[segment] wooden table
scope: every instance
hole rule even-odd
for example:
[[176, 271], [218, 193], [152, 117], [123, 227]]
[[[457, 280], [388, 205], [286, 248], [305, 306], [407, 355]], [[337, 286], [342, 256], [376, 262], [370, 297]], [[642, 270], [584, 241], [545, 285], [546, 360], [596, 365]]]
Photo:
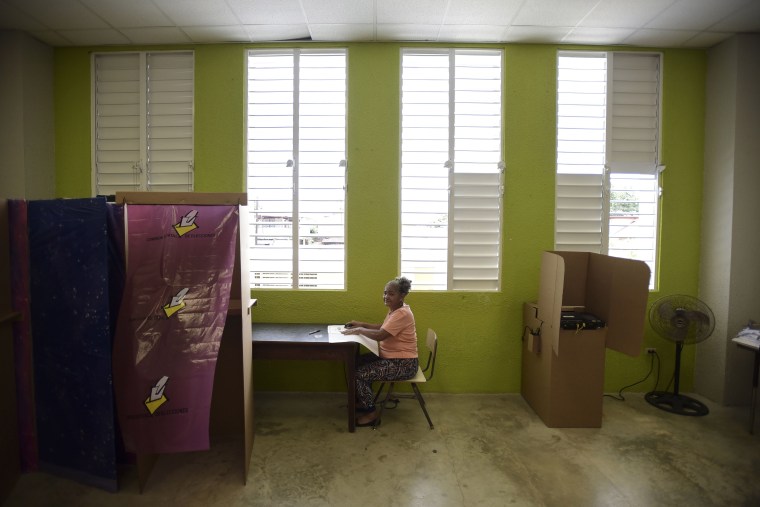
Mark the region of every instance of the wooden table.
[[349, 432], [355, 432], [355, 380], [356, 358], [358, 351], [358, 344], [353, 342], [330, 343], [328, 339], [327, 324], [270, 324], [252, 323], [253, 359], [300, 360], [332, 360], [344, 362], [347, 387], [347, 397], [348, 407], [347, 412]]

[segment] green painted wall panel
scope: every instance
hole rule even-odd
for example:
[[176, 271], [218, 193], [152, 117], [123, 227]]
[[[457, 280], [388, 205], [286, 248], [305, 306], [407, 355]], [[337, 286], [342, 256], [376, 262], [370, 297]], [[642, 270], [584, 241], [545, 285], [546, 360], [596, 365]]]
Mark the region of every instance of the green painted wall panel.
[[246, 192], [245, 174], [246, 126], [246, 49], [239, 45], [205, 45], [195, 48], [195, 126], [194, 135], [195, 191], [214, 192]]
[[54, 86], [55, 108], [55, 129], [56, 191], [57, 197], [71, 198], [90, 197], [92, 192], [91, 173], [91, 102], [90, 51], [80, 48], [56, 48], [55, 53], [55, 82]]

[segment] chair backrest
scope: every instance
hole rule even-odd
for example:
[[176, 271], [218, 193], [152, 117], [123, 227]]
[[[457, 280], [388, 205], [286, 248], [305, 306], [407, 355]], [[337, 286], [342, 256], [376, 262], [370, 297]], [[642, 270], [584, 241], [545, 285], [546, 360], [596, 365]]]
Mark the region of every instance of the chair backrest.
[[429, 353], [426, 365], [422, 370], [425, 374], [426, 379], [428, 380], [432, 379], [434, 373], [437, 350], [438, 340], [436, 332], [429, 328], [427, 332], [426, 343]]

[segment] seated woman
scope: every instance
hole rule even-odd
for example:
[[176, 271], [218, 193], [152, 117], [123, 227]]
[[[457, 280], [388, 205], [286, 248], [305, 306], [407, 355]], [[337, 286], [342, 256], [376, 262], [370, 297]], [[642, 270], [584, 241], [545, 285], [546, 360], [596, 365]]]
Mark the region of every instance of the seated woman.
[[361, 412], [356, 421], [357, 426], [372, 426], [378, 414], [374, 406], [374, 394], [372, 388], [372, 381], [385, 381], [404, 380], [414, 377], [418, 369], [417, 337], [414, 317], [410, 307], [403, 302], [411, 289], [411, 281], [404, 277], [398, 277], [386, 283], [383, 294], [383, 301], [389, 310], [382, 324], [375, 324], [357, 321], [348, 322], [342, 334], [360, 334], [379, 342], [379, 357], [372, 354], [364, 354], [359, 357], [356, 372], [357, 413]]

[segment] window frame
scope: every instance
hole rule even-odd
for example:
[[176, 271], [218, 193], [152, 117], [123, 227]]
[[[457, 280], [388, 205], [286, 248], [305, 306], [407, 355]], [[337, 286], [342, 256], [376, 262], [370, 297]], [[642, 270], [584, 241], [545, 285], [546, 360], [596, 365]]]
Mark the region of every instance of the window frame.
[[[101, 187], [122, 187], [126, 191], [179, 191], [181, 186], [183, 191], [194, 191], [195, 121], [195, 50], [158, 50], [156, 51], [135, 51], [93, 52], [90, 57], [91, 81], [91, 195], [113, 195], [100, 192]], [[100, 142], [107, 138], [99, 128], [100, 112], [98, 98], [98, 76], [97, 62], [99, 58], [118, 57], [126, 57], [130, 55], [137, 56], [138, 62], [136, 71], [138, 75], [138, 98], [137, 105], [139, 109], [138, 128], [139, 158], [132, 165], [132, 184], [120, 183], [100, 185], [100, 176], [105, 173], [99, 169], [99, 154], [109, 150], [99, 150]], [[191, 74], [190, 91], [190, 135], [183, 137], [189, 141], [190, 160], [180, 159], [176, 164], [187, 164], [187, 171], [158, 171], [154, 174], [160, 179], [162, 175], [173, 174], [187, 177], [185, 182], [167, 183], [151, 183], [152, 168], [151, 147], [154, 143], [159, 145], [167, 139], [157, 136], [153, 142], [151, 132], [154, 128], [167, 130], [167, 126], [153, 125], [150, 118], [154, 115], [149, 106], [152, 95], [162, 93], [150, 87], [150, 74], [149, 63], [151, 56], [185, 55], [189, 57], [190, 66], [177, 71]], [[155, 118], [168, 117], [166, 113], [160, 114], [156, 111]], [[169, 124], [168, 128], [177, 128], [177, 133], [182, 127]], [[163, 105], [159, 102], [152, 101], [158, 109]], [[127, 176], [127, 171], [109, 174], [119, 174]], [[168, 139], [178, 138], [183, 136], [172, 136]], [[173, 186], [172, 190], [167, 190], [166, 186]], [[155, 162], [159, 165], [158, 157]], [[128, 115], [119, 115], [123, 118]]]
[[[664, 55], [660, 52], [557, 50], [557, 133], [556, 137], [557, 159], [555, 170], [556, 179], [554, 247], [559, 250], [572, 244], [565, 239], [559, 244], [559, 238], [574, 235], [559, 226], [561, 220], [572, 220], [574, 212], [580, 221], [590, 220], [590, 208], [573, 209], [559, 204], [563, 199], [569, 199], [574, 194], [590, 203], [599, 197], [599, 242], [585, 244], [580, 232], [576, 233], [575, 247], [569, 250], [590, 251], [610, 255], [610, 242], [618, 238], [633, 240], [638, 236], [615, 236], [612, 230], [611, 217], [615, 214], [611, 211], [614, 181], [633, 180], [649, 181], [654, 188], [646, 191], [652, 200], [634, 201], [651, 209], [651, 213], [642, 213], [645, 219], [649, 214], [651, 223], [643, 226], [653, 228], [652, 234], [647, 236], [652, 242], [652, 249], [644, 249], [653, 256], [645, 261], [651, 268], [650, 290], [656, 290], [660, 257], [659, 253], [661, 213], [660, 199], [662, 191], [660, 174], [665, 169], [660, 160], [662, 140], [662, 80]], [[563, 100], [561, 96], [561, 57], [600, 58], [605, 59], [604, 82], [605, 89], [604, 114], [603, 162], [598, 165], [599, 172], [560, 172], [562, 157], [573, 153], [572, 149], [560, 150], [562, 142], [572, 142], [560, 134], [569, 127], [560, 120], [569, 116], [561, 115]], [[643, 63], [641, 69], [615, 68], [615, 58], [625, 58], [627, 66]], [[645, 59], [635, 63], [637, 57], [656, 57], [653, 70], [647, 68]], [[641, 91], [647, 87], [647, 73], [656, 78], [654, 91]], [[647, 106], [646, 94], [654, 94], [655, 106]], [[643, 132], [650, 130], [655, 138], [654, 143], [644, 134], [636, 134], [637, 129]], [[648, 108], [655, 111], [640, 117], [637, 108], [643, 111]], [[646, 126], [643, 118], [654, 118], [654, 126]], [[594, 234], [585, 225], [586, 237]], [[647, 144], [652, 145], [644, 151], [641, 146]], [[623, 77], [616, 79], [616, 71]], [[619, 82], [621, 90], [615, 89]]]
[[[347, 200], [346, 183], [347, 179], [348, 87], [348, 60], [349, 52], [347, 48], [273, 48], [269, 49], [249, 49], [246, 53], [246, 93], [248, 97], [246, 105], [246, 191], [249, 196], [249, 288], [256, 289], [323, 290], [344, 290], [346, 286], [347, 253]], [[307, 139], [301, 129], [301, 121], [308, 115], [301, 115], [301, 105], [309, 103], [301, 99], [301, 86], [310, 80], [301, 73], [301, 59], [304, 55], [329, 56], [342, 56], [343, 79], [342, 118], [342, 137], [337, 140], [342, 143], [342, 153], [335, 172], [340, 173], [342, 180], [339, 185], [326, 188], [324, 192], [341, 190], [343, 200], [324, 201], [339, 205], [340, 210], [342, 247], [337, 259], [328, 259], [333, 264], [341, 263], [341, 269], [322, 271], [304, 268], [302, 262], [302, 250], [312, 236], [320, 236], [312, 230], [306, 236], [301, 232], [303, 213], [315, 213], [308, 211], [301, 212], [302, 205], [307, 202], [307, 191], [301, 194], [301, 180], [307, 172], [301, 169], [319, 163], [301, 161], [301, 155], [308, 152], [301, 148], [301, 143]], [[290, 244], [280, 246], [281, 250], [289, 250], [290, 256], [286, 261], [291, 266], [287, 269], [253, 269], [260, 262], [256, 257], [256, 247], [262, 255], [269, 245], [261, 244], [257, 246], [257, 225], [266, 226], [263, 222], [255, 220], [254, 202], [259, 202], [252, 194], [252, 179], [265, 177], [253, 172], [254, 166], [251, 156], [254, 151], [251, 147], [254, 141], [251, 122], [255, 115], [251, 112], [252, 100], [251, 59], [253, 55], [268, 56], [293, 56], [291, 89], [278, 91], [283, 94], [290, 93], [290, 105], [294, 109], [290, 116], [280, 114], [281, 118], [290, 118], [292, 125], [284, 127], [291, 132], [290, 155], [284, 165], [292, 170], [290, 178], [292, 193], [289, 201], [290, 231]], [[307, 280], [318, 280], [321, 274], [329, 283], [330, 273], [336, 274], [332, 284], [307, 284]], [[273, 168], [280, 163], [269, 162]], [[338, 249], [325, 246], [326, 251]], [[312, 118], [328, 118], [325, 116], [312, 116]], [[309, 127], [318, 131], [320, 127]], [[281, 191], [287, 189], [277, 187]]]

